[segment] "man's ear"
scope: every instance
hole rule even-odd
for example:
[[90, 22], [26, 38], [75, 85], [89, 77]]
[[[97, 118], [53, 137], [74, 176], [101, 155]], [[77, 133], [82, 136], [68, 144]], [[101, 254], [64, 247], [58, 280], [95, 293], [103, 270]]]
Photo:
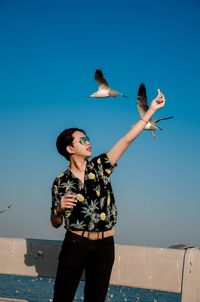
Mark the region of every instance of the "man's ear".
[[67, 146], [66, 149], [69, 154], [73, 154], [74, 152], [74, 150], [72, 146]]

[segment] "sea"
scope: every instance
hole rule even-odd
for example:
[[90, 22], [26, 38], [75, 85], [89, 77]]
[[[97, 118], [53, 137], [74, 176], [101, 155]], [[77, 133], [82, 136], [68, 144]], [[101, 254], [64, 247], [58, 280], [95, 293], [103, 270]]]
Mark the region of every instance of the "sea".
[[[26, 300], [30, 302], [52, 302], [53, 290], [55, 278], [31, 277], [11, 275], [6, 275], [0, 274], [0, 297], [13, 298], [18, 299], [22, 299]], [[151, 290], [136, 288], [122, 286], [118, 286], [110, 285], [107, 296], [106, 302], [181, 302], [181, 295], [179, 294], [160, 291]], [[80, 302], [84, 300], [83, 295], [84, 286], [84, 282], [81, 281], [77, 290], [74, 302]]]

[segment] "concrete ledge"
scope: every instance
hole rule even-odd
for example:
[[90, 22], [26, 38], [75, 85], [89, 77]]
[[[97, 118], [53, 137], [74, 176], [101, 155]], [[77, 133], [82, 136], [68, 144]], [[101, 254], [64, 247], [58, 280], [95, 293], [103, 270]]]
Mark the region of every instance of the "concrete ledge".
[[[110, 284], [134, 287], [180, 293], [182, 294], [182, 302], [200, 302], [200, 248], [188, 248], [184, 250], [176, 249], [157, 248], [140, 246], [136, 246], [120, 245], [116, 244], [115, 249], [115, 260], [111, 277]], [[55, 277], [59, 252], [60, 252], [62, 242], [58, 241], [12, 238], [0, 238], [0, 273], [13, 275]], [[0, 302], [7, 301], [26, 301], [24, 300], [6, 299], [0, 300]]]
[[[182, 250], [147, 247], [139, 246], [121, 245], [115, 244], [115, 261], [112, 272], [110, 283], [116, 285], [135, 287], [181, 293], [181, 286], [184, 251]], [[62, 241], [56, 241], [12, 238], [0, 238], [0, 273], [7, 274], [30, 276], [55, 277], [57, 266], [58, 257], [61, 247]]]

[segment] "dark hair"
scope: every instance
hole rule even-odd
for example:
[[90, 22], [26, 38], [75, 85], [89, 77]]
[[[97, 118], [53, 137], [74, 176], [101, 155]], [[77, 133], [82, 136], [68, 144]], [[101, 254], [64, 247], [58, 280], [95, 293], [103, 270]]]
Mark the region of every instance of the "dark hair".
[[83, 132], [86, 136], [86, 132], [84, 130], [77, 128], [68, 128], [70, 129], [65, 129], [65, 130], [61, 132], [57, 138], [56, 143], [56, 145], [58, 152], [68, 160], [70, 159], [70, 155], [66, 149], [66, 147], [71, 145], [74, 138], [72, 136], [75, 131], [78, 131]]

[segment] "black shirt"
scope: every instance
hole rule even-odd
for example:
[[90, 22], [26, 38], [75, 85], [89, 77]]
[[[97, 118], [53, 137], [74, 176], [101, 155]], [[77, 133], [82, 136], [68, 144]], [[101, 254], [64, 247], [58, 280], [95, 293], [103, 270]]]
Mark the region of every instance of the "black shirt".
[[76, 193], [77, 205], [70, 211], [65, 211], [65, 228], [71, 230], [103, 231], [109, 230], [115, 225], [117, 218], [117, 210], [111, 184], [110, 175], [116, 165], [112, 166], [106, 154], [105, 153], [93, 158], [87, 162], [85, 174], [84, 183], [72, 174], [72, 172], [68, 169], [60, 175], [56, 177], [52, 186], [52, 211], [59, 201], [61, 197], [69, 191]]

